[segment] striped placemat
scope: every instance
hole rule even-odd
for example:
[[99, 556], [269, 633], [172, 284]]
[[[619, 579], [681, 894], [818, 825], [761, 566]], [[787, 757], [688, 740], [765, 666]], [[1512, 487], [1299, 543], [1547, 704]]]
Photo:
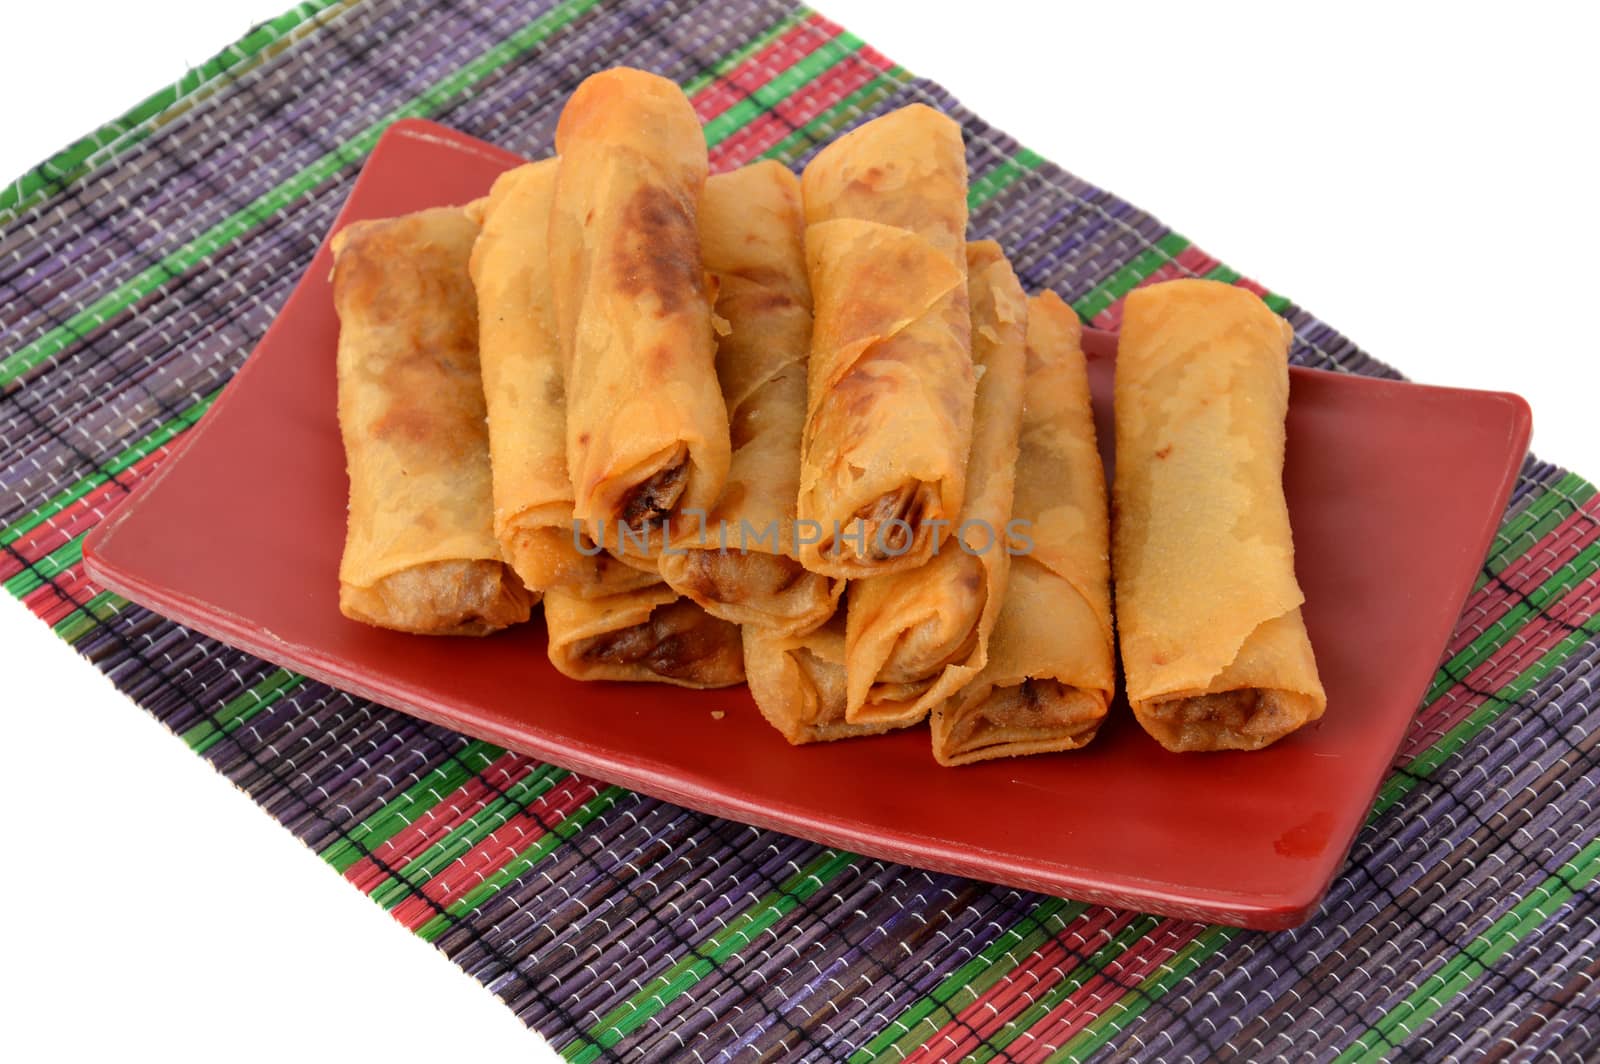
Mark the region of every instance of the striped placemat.
[[[256, 343], [302, 271], [381, 130], [396, 118], [423, 114], [528, 155], [547, 151], [559, 105], [585, 73], [620, 62], [656, 70], [685, 84], [705, 121], [716, 167], [772, 156], [798, 166], [818, 144], [865, 117], [919, 99], [957, 113], [970, 135], [974, 234], [1001, 239], [1029, 288], [1056, 287], [1094, 325], [1115, 325], [1124, 293], [1146, 280], [1200, 274], [1260, 289], [1145, 213], [1044, 161], [837, 26], [778, 0], [563, 0], [313, 0], [288, 13], [0, 192], [0, 578], [11, 592], [354, 884], [480, 979], [572, 1059], [669, 1056], [1085, 1058], [1095, 1055], [1360, 1058], [1436, 1054], [1590, 1057], [1600, 1051], [1596, 736], [1600, 501], [1584, 479], [1531, 458], [1435, 682], [1350, 862], [1313, 924], [1270, 936], [1116, 911], [886, 864], [679, 809], [403, 717], [203, 639], [86, 583], [79, 560], [82, 535], [168, 456]], [[1297, 362], [1364, 374], [1393, 374], [1285, 297], [1263, 293], [1295, 325]]]

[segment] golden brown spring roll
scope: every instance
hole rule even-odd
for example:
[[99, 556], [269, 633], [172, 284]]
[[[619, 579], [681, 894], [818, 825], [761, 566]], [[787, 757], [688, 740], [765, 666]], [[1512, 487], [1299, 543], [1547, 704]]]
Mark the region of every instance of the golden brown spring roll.
[[810, 295], [805, 270], [799, 179], [781, 164], [768, 161], [708, 179], [700, 217], [704, 262], [716, 282], [716, 314], [728, 324], [718, 343], [717, 370], [729, 416], [733, 449], [727, 487], [703, 528], [657, 558], [660, 574], [671, 586], [719, 618], [797, 635], [818, 627], [833, 613], [844, 582], [805, 570], [798, 562], [794, 542], [795, 501], [800, 473], [800, 443], [806, 404], [806, 368], [811, 328]]
[[1169, 750], [1260, 749], [1323, 714], [1326, 700], [1304, 624], [1283, 482], [1290, 326], [1247, 290], [1210, 281], [1181, 279], [1137, 290], [1126, 299], [1116, 372], [1116, 553], [1117, 621], [1130, 704], [1142, 726]]
[[573, 493], [566, 460], [566, 409], [561, 359], [556, 334], [547, 238], [558, 160], [550, 159], [512, 169], [497, 179], [489, 196], [466, 208], [483, 227], [473, 247], [469, 270], [477, 293], [481, 368], [487, 413], [494, 500], [494, 531], [506, 559], [531, 590], [561, 587], [585, 596], [612, 594], [656, 583], [656, 577], [620, 563], [573, 529]]
[[935, 758], [944, 765], [1081, 747], [1093, 738], [1106, 713], [1115, 680], [1108, 550], [1109, 531], [1103, 467], [1096, 443], [1089, 388], [1076, 313], [1051, 292], [1029, 300], [1026, 391], [1012, 508], [1015, 533], [1005, 600], [989, 639], [987, 665], [966, 687], [932, 711], [930, 723]]
[[855, 724], [882, 719], [906, 723], [918, 721], [980, 671], [987, 660], [988, 639], [1004, 599], [1009, 567], [1006, 532], [1011, 516], [1024, 385], [1028, 309], [1024, 293], [998, 244], [986, 241], [969, 244], [967, 254], [974, 360], [978, 370], [973, 435], [965, 498], [955, 532], [928, 563], [920, 568], [851, 582], [846, 651], [849, 680], [847, 719]]
[[800, 635], [787, 635], [754, 625], [743, 628], [745, 667], [751, 693], [764, 717], [793, 745], [880, 734], [901, 725], [886, 719], [853, 725], [845, 720], [845, 613], [837, 613], [819, 629]]
[[[618, 548], [619, 524], [638, 529], [679, 518], [685, 509], [709, 510], [723, 491], [730, 453], [727, 413], [716, 377], [711, 304], [701, 260], [697, 215], [707, 171], [706, 143], [694, 110], [675, 83], [641, 71], [617, 68], [588, 77], [567, 101], [555, 134], [560, 163], [549, 230], [556, 313], [566, 382], [568, 468], [574, 491], [574, 514], [597, 544]], [[635, 548], [624, 538], [619, 549], [655, 553]]]
[[350, 483], [347, 536], [340, 568], [340, 609], [347, 617], [373, 625], [426, 634], [480, 635], [528, 619], [531, 598], [505, 563], [493, 534], [489, 459], [484, 430], [484, 401], [479, 380], [475, 300], [466, 264], [478, 228], [460, 208], [441, 208], [393, 219], [353, 223], [334, 237], [333, 294], [341, 325], [337, 355], [338, 411]]
[[712, 616], [662, 583], [603, 598], [586, 598], [556, 588], [545, 594], [544, 611], [548, 632], [548, 657], [560, 672], [574, 679], [660, 682], [690, 688], [714, 688], [735, 685], [744, 681], [742, 643], [738, 626]]
[[807, 222], [806, 255], [815, 308], [798, 510], [801, 560], [811, 570], [850, 579], [920, 567], [961, 510], [972, 430], [974, 383], [965, 273], [966, 169], [961, 130], [951, 119], [923, 105], [912, 105], [872, 121], [831, 143], [807, 166], [802, 179]]

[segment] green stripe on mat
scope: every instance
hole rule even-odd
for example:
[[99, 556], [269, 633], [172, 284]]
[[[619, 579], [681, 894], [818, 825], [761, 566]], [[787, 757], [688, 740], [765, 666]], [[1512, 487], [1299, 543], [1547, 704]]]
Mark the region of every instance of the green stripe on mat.
[[796, 8], [743, 46], [715, 62], [707, 71], [692, 78], [681, 86], [685, 95], [691, 97], [706, 88], [734, 67], [747, 60], [756, 53], [811, 16], [808, 9]]
[[373, 849], [394, 836], [474, 775], [481, 772], [506, 753], [503, 749], [481, 740], [472, 740], [442, 764], [435, 767], [396, 798], [387, 802], [355, 825], [342, 831], [339, 837], [320, 853], [321, 858], [342, 874]]
[[538, 863], [630, 792], [609, 785], [554, 825], [534, 843], [440, 914], [418, 928], [415, 933], [426, 941], [434, 941], [460, 918], [473, 910]]
[[[1189, 240], [1171, 232], [1155, 242], [1154, 248], [1144, 251], [1071, 306], [1085, 322], [1093, 322], [1094, 318], [1139, 286], [1139, 282], [1167, 264], [1189, 247]], [[1220, 262], [1199, 277], [1235, 286], [1244, 276], [1237, 270]], [[1281, 314], [1294, 305], [1290, 298], [1270, 291], [1260, 298], [1274, 314]]]
[[94, 470], [16, 520], [0, 532], [0, 545], [10, 545], [93, 490], [134, 465], [197, 423], [221, 392], [220, 387], [190, 405], [105, 461], [97, 464]]
[[1402, 1002], [1391, 1009], [1336, 1058], [1338, 1062], [1379, 1061], [1391, 1052], [1452, 1001], [1467, 991], [1473, 983], [1521, 942], [1543, 926], [1565, 904], [1600, 875], [1600, 840], [1590, 842], [1582, 851], [1515, 904], [1513, 908], [1421, 982]]
[[562, 1053], [579, 1064], [594, 1060], [722, 964], [748, 946], [756, 937], [823, 887], [855, 860], [854, 855], [843, 851], [826, 850], [782, 884], [675, 963], [588, 1029], [582, 1041], [563, 1047]]
[[392, 878], [386, 878], [366, 892], [384, 908], [392, 908], [410, 896], [416, 888], [426, 883], [515, 817], [570, 774], [550, 764], [533, 763], [532, 770], [506, 788], [466, 821], [451, 829], [414, 857], [390, 863], [395, 869]]
[[[89, 305], [0, 362], [0, 388], [11, 382], [103, 324], [105, 320], [153, 292], [172, 277], [182, 274], [254, 227], [264, 215], [283, 208], [370, 151], [388, 125], [405, 117], [423, 117], [527, 51], [596, 5], [599, 0], [568, 0], [448, 75], [266, 193]], [[725, 70], [738, 60], [731, 56], [718, 62], [713, 71]], [[861, 43], [853, 38], [852, 49]]]
[[1072, 304], [1074, 309], [1084, 321], [1091, 321], [1146, 278], [1190, 246], [1190, 241], [1176, 233], [1169, 232], [1157, 240], [1155, 245], [1142, 252], [1105, 281]]
[[181, 734], [180, 738], [199, 754], [203, 754], [262, 710], [273, 704], [305, 682], [303, 677], [282, 669], [276, 669], [247, 690], [230, 700], [207, 720], [193, 726]]
[[351, 3], [355, 0], [308, 0], [285, 13], [263, 23], [201, 65], [186, 72], [179, 80], [145, 99], [118, 118], [68, 146], [0, 190], [0, 223], [11, 221], [40, 196], [63, 189], [88, 170], [95, 157], [108, 147], [113, 149], [109, 157], [115, 156], [118, 143], [203, 87], [236, 68], [253, 62], [272, 46], [330, 8]]
[[1385, 811], [1461, 749], [1481, 730], [1541, 682], [1577, 648], [1600, 632], [1589, 626], [1580, 626], [1504, 687], [1484, 698], [1476, 710], [1406, 764], [1407, 773], [1391, 775], [1380, 790], [1372, 815], [1376, 816]]
[[28, 563], [27, 567], [6, 580], [2, 586], [9, 593], [18, 598], [28, 595], [81, 561], [83, 535], [79, 534], [41, 558]]
[[968, 192], [969, 209], [975, 209], [994, 197], [1024, 174], [1038, 167], [1044, 160], [1037, 153], [1022, 147], [1015, 155], [1003, 161], [971, 183]]
[[846, 31], [839, 34], [761, 86], [747, 92], [744, 97], [705, 125], [704, 130], [708, 146], [715, 146], [759, 116], [770, 111], [837, 63], [855, 53], [863, 42]]
[[1567, 473], [1555, 484], [1546, 489], [1498, 531], [1488, 560], [1489, 568], [1500, 571], [1561, 523], [1569, 518], [1595, 495], [1596, 487], [1577, 474]]
[[52, 627], [58, 637], [69, 643], [74, 643], [85, 634], [116, 615], [129, 605], [128, 601], [111, 591], [103, 591], [94, 596], [82, 606], [74, 610]]
[[1060, 980], [1037, 997], [1021, 1012], [1003, 1025], [1001, 1030], [985, 1038], [965, 1058], [973, 1064], [983, 1064], [997, 1056], [1005, 1055], [1005, 1051], [1016, 1038], [1040, 1022], [1052, 1011], [1103, 971], [1159, 925], [1161, 919], [1147, 915], [1138, 915], [1090, 956], [1076, 965]]
[[805, 149], [819, 140], [824, 131], [838, 129], [849, 118], [874, 105], [909, 79], [909, 75], [897, 65], [881, 73], [760, 154], [759, 159], [774, 159], [793, 166]]
[[182, 274], [256, 226], [267, 215], [284, 208], [369, 152], [388, 125], [405, 118], [425, 116], [481, 81], [512, 60], [529, 51], [594, 6], [600, 0], [567, 0], [373, 123], [358, 134], [172, 252], [0, 362], [0, 388], [9, 384], [103, 324], [107, 319], [159, 288], [168, 279]]
[[1150, 1004], [1167, 993], [1191, 972], [1221, 949], [1226, 943], [1246, 932], [1219, 926], [1210, 926], [1200, 932], [1192, 942], [1129, 992], [1122, 994], [1100, 1015], [1050, 1056], [1052, 1062], [1063, 1061], [1080, 1062], [1089, 1058], [1148, 1008]]
[[1537, 587], [1514, 597], [1506, 612], [1469, 644], [1441, 665], [1423, 700], [1424, 704], [1433, 702], [1456, 684], [1456, 677], [1465, 677], [1495, 654], [1512, 632], [1520, 630], [1526, 621], [1557, 602], [1600, 567], [1600, 540], [1589, 544], [1574, 557], [1561, 566]]
[[[946, 1023], [938, 1016], [955, 1017], [1050, 938], [1058, 934], [1088, 908], [1085, 904], [1047, 897], [1015, 924], [992, 940], [982, 951], [946, 976], [937, 986], [888, 1023], [866, 1045], [856, 1050], [849, 1059], [850, 1064], [867, 1064], [893, 1049], [902, 1057], [925, 1042]], [[1002, 967], [1002, 960], [1010, 960], [1010, 967]]]

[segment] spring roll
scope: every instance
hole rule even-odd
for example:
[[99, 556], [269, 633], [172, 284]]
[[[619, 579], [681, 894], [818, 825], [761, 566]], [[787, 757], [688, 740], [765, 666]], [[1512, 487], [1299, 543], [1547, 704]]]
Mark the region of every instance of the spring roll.
[[560, 587], [588, 597], [606, 595], [653, 584], [657, 578], [624, 565], [597, 547], [573, 526], [573, 492], [566, 462], [566, 407], [561, 359], [556, 337], [547, 236], [558, 160], [550, 159], [516, 168], [498, 177], [489, 196], [467, 207], [482, 227], [471, 254], [470, 272], [477, 295], [481, 370], [487, 413], [494, 506], [494, 532], [506, 559], [529, 589]]
[[574, 514], [597, 544], [648, 555], [659, 549], [660, 537], [634, 541], [618, 533], [676, 524], [686, 509], [710, 510], [721, 494], [728, 470], [730, 449], [727, 413], [716, 377], [711, 303], [701, 260], [697, 215], [707, 172], [706, 144], [697, 116], [679, 88], [668, 80], [636, 70], [616, 68], [589, 77], [575, 91], [560, 116], [555, 139], [560, 160], [549, 232], [556, 315], [566, 384], [568, 469], [574, 492]]
[[756, 625], [743, 628], [745, 667], [751, 693], [764, 717], [793, 745], [881, 734], [900, 725], [886, 718], [867, 723], [850, 723], [845, 720], [846, 696], [845, 667], [845, 612], [838, 612], [821, 628], [801, 635], [783, 634]]
[[846, 644], [848, 683], [847, 720], [857, 724], [879, 719], [908, 723], [920, 720], [985, 667], [988, 640], [1004, 599], [1009, 568], [1006, 529], [1011, 516], [1023, 399], [1028, 310], [1025, 295], [997, 243], [985, 241], [968, 245], [967, 257], [974, 360], [978, 368], [973, 435], [965, 499], [954, 534], [922, 568], [853, 581]]
[[393, 219], [353, 223], [334, 237], [333, 295], [341, 326], [337, 354], [338, 412], [350, 483], [347, 536], [340, 568], [340, 609], [348, 618], [378, 626], [425, 634], [482, 635], [529, 618], [530, 596], [504, 561], [492, 529], [492, 496], [478, 360], [476, 309], [466, 263], [479, 227], [459, 208], [441, 208]]
[[577, 680], [651, 681], [698, 689], [737, 685], [745, 680], [740, 630], [730, 623], [713, 617], [660, 582], [655, 585], [603, 598], [588, 598], [555, 588], [544, 597], [549, 659], [562, 674]]
[[1303, 595], [1295, 577], [1293, 545], [1283, 486], [1290, 326], [1252, 293], [1218, 282], [1180, 279], [1137, 290], [1126, 300], [1116, 374], [1116, 551], [1117, 621], [1130, 704], [1141, 725], [1170, 751], [1260, 749], [1322, 715], [1326, 701], [1301, 613]]
[[817, 628], [833, 613], [844, 582], [805, 570], [798, 561], [794, 541], [795, 502], [800, 474], [800, 441], [805, 415], [807, 361], [811, 328], [810, 295], [805, 270], [799, 179], [781, 164], [768, 161], [708, 179], [700, 219], [704, 262], [716, 283], [715, 313], [728, 324], [717, 348], [717, 372], [729, 415], [733, 452], [724, 497], [690, 539], [658, 557], [660, 574], [668, 584], [715, 616], [740, 624], [760, 625], [780, 633], [799, 634]]
[[974, 380], [965, 272], [966, 166], [960, 129], [951, 119], [923, 105], [912, 105], [872, 121], [831, 143], [806, 167], [802, 181], [807, 222], [806, 253], [815, 311], [797, 512], [801, 527], [800, 559], [812, 571], [853, 579], [920, 567], [927, 562], [961, 510], [972, 431]]
[[1029, 300], [1026, 390], [1012, 510], [1015, 534], [1006, 596], [990, 637], [987, 663], [970, 683], [931, 712], [930, 727], [935, 758], [945, 765], [1082, 747], [1094, 737], [1107, 711], [1115, 680], [1108, 549], [1109, 531], [1104, 473], [1096, 442], [1087, 374], [1076, 313], [1051, 292]]

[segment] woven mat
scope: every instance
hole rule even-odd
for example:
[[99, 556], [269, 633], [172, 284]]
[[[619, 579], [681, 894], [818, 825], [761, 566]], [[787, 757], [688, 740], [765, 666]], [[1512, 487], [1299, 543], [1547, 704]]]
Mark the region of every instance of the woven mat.
[[381, 129], [398, 117], [423, 114], [528, 155], [546, 152], [561, 103], [585, 73], [620, 62], [656, 70], [689, 87], [720, 168], [770, 156], [798, 166], [817, 145], [866, 117], [920, 99], [960, 116], [970, 137], [974, 234], [1001, 239], [1029, 288], [1056, 287], [1094, 325], [1114, 325], [1127, 290], [1160, 277], [1202, 275], [1254, 287], [1296, 327], [1295, 361], [1354, 373], [1393, 375], [1299, 306], [1259, 288], [1138, 209], [1046, 162], [833, 24], [776, 0], [684, 2], [319, 0], [289, 13], [0, 193], [0, 524], [5, 588], [359, 888], [492, 989], [571, 1058], [952, 1056], [1083, 1059], [1093, 1055], [1363, 1057], [1404, 1054], [1595, 1056], [1600, 1049], [1600, 936], [1596, 672], [1600, 502], [1589, 482], [1531, 458], [1427, 699], [1345, 871], [1312, 925], [1271, 936], [1115, 911], [887, 864], [679, 809], [384, 710], [199, 637], [86, 583], [80, 565], [81, 536], [167, 457], [255, 345], [312, 255]]

